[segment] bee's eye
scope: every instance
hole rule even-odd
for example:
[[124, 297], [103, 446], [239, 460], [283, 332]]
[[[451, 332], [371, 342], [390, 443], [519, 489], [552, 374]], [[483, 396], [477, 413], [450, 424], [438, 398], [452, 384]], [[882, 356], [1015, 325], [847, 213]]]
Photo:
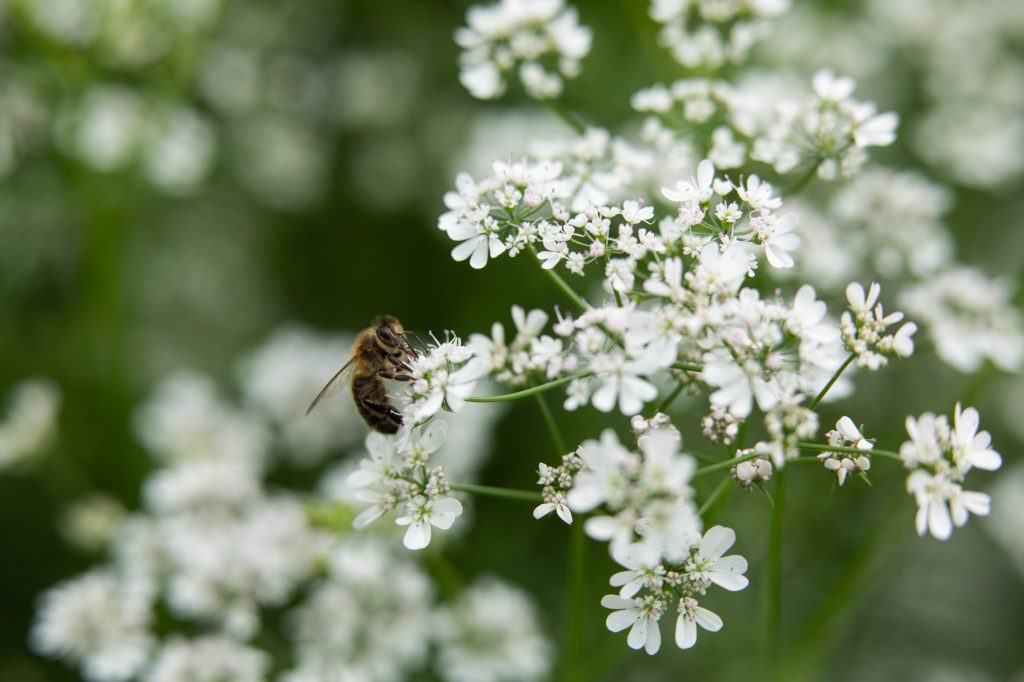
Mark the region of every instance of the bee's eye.
[[396, 340], [395, 334], [386, 326], [380, 326], [377, 331], [377, 334], [381, 341], [390, 344], [394, 344]]

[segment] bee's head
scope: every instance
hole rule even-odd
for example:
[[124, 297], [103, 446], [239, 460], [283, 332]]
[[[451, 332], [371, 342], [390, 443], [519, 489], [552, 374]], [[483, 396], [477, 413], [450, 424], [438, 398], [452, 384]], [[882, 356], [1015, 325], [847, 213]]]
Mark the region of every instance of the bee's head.
[[378, 340], [391, 354], [400, 351], [404, 351], [414, 358], [418, 356], [405, 338], [405, 329], [397, 318], [387, 315], [381, 315], [374, 320], [373, 327]]

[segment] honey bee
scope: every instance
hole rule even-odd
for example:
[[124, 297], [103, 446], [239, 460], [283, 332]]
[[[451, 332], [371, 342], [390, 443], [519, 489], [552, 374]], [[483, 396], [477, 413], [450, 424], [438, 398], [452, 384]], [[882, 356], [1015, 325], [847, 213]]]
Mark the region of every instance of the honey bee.
[[393, 316], [383, 315], [376, 318], [370, 326], [359, 333], [353, 347], [351, 357], [345, 365], [334, 375], [313, 400], [306, 411], [307, 416], [322, 399], [337, 392], [350, 374], [350, 385], [354, 401], [358, 411], [368, 426], [376, 431], [387, 434], [396, 433], [403, 423], [401, 415], [389, 401], [384, 380], [412, 381], [411, 369], [404, 361], [405, 356], [416, 358], [417, 354], [408, 342], [402, 324]]

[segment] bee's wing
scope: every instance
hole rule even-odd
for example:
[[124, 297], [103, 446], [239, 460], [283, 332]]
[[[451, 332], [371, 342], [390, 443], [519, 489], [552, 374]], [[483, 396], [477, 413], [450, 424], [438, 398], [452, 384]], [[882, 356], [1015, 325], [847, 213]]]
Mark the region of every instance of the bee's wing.
[[350, 370], [354, 368], [354, 356], [332, 377], [311, 402], [306, 412], [306, 416], [316, 407], [321, 400], [335, 394], [345, 385], [347, 376]]

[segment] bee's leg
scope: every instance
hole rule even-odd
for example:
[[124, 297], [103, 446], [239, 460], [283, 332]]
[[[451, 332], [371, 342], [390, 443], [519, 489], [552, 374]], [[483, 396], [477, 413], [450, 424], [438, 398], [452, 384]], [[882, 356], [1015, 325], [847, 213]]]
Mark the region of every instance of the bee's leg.
[[412, 375], [398, 373], [387, 370], [378, 371], [377, 376], [387, 379], [399, 381], [412, 381], [413, 379]]
[[405, 371], [406, 372], [411, 373], [412, 369], [409, 365], [404, 362], [399, 355], [389, 355], [388, 358], [391, 363], [396, 367]]

